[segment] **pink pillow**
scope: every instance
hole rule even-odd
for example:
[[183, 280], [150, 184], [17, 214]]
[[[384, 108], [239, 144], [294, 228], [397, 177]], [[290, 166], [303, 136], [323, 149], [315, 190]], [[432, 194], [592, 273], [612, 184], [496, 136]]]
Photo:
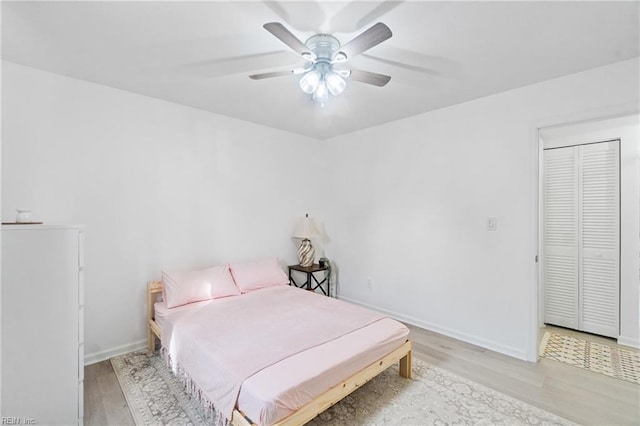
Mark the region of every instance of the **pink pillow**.
[[230, 265], [231, 272], [234, 280], [237, 286], [242, 293], [246, 293], [250, 291], [262, 288], [280, 285], [285, 285], [289, 283], [288, 277], [282, 270], [277, 258], [274, 258], [255, 262], [239, 264], [234, 264]]
[[162, 272], [163, 290], [163, 294], [168, 308], [172, 308], [194, 302], [231, 296], [240, 294], [240, 293], [234, 282], [229, 270], [229, 265], [217, 266], [199, 270], [180, 272]]

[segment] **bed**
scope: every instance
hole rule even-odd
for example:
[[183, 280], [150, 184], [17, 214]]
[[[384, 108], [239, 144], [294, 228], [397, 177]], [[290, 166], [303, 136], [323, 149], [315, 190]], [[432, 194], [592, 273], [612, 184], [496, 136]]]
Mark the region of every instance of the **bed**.
[[[163, 281], [150, 281], [147, 286], [148, 347], [150, 353], [155, 352], [157, 339], [161, 340], [163, 353], [170, 365], [180, 364], [181, 372], [191, 379], [190, 386], [198, 392], [209, 393], [216, 383], [202, 377], [220, 376], [220, 381], [226, 377], [219, 368], [246, 354], [251, 354], [240, 362], [243, 366], [252, 363], [254, 358], [265, 357], [266, 368], [259, 364], [243, 378], [238, 389], [225, 389], [223, 393], [231, 395], [229, 414], [223, 415], [234, 425], [273, 424], [278, 425], [297, 425], [306, 423], [331, 406], [398, 361], [400, 376], [411, 378], [411, 342], [407, 339], [408, 331], [401, 323], [388, 318], [378, 317], [350, 304], [289, 286], [277, 286], [223, 299], [201, 301], [170, 309], [157, 297], [163, 290]], [[331, 314], [332, 306], [339, 304], [349, 305], [360, 317], [354, 330], [347, 333], [327, 331], [316, 328], [313, 334], [325, 335], [321, 343], [302, 343], [291, 355], [275, 362], [269, 361], [271, 341], [275, 340], [273, 346], [279, 346], [278, 339], [288, 339], [273, 330], [256, 334], [253, 350], [243, 350], [232, 336], [234, 331], [229, 327], [241, 318], [230, 319], [225, 327], [226, 312], [237, 312], [247, 309], [253, 311], [260, 310], [260, 306], [270, 306], [270, 310], [286, 311], [288, 323], [297, 323], [294, 304], [304, 304], [305, 317], [310, 317], [317, 324], [318, 312], [331, 317], [335, 323], [347, 322]], [[213, 322], [222, 324], [222, 330], [214, 331], [221, 341], [233, 341], [231, 345], [222, 345], [215, 339], [205, 342], [193, 330], [207, 328]], [[220, 354], [224, 346], [231, 352], [226, 359]], [[268, 315], [268, 310], [264, 309], [260, 315]], [[268, 336], [268, 340], [261, 340], [260, 335]], [[185, 348], [179, 351], [175, 347]]]

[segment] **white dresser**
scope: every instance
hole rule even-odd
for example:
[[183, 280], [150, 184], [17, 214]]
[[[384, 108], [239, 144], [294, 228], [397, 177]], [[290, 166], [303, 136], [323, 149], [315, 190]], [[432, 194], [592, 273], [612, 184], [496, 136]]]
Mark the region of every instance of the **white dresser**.
[[31, 420], [37, 424], [60, 425], [83, 424], [84, 334], [83, 320], [84, 300], [84, 240], [82, 226], [28, 225], [2, 225], [2, 254], [1, 321], [2, 331], [1, 360], [2, 418], [18, 418], [25, 424]]

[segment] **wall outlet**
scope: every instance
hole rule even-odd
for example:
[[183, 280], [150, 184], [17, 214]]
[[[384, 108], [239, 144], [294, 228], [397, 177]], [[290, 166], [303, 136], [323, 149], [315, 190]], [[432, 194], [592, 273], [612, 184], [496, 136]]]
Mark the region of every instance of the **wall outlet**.
[[371, 278], [367, 278], [367, 288], [370, 290], [374, 289], [373, 288], [373, 283]]
[[497, 217], [488, 217], [487, 220], [487, 230], [492, 231], [496, 231], [497, 229]]

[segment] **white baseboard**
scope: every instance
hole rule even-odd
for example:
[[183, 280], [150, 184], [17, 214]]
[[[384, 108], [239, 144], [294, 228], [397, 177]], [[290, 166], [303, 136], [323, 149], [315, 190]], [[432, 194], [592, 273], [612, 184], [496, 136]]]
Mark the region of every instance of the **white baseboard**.
[[145, 349], [147, 345], [147, 340], [143, 339], [138, 341], [123, 345], [119, 346], [109, 349], [89, 354], [85, 354], [84, 359], [84, 364], [85, 366], [97, 363], [111, 358], [112, 357], [124, 354], [130, 352]]
[[471, 335], [436, 324], [426, 322], [419, 319], [388, 310], [346, 297], [340, 296], [338, 298], [348, 302], [363, 306], [368, 308], [385, 314], [397, 320], [431, 331], [491, 350], [497, 352], [516, 358], [528, 361], [527, 352], [519, 349], [508, 346], [479, 337]]
[[623, 336], [619, 336], [616, 342], [620, 345], [627, 346], [640, 349], [640, 339], [628, 338]]

